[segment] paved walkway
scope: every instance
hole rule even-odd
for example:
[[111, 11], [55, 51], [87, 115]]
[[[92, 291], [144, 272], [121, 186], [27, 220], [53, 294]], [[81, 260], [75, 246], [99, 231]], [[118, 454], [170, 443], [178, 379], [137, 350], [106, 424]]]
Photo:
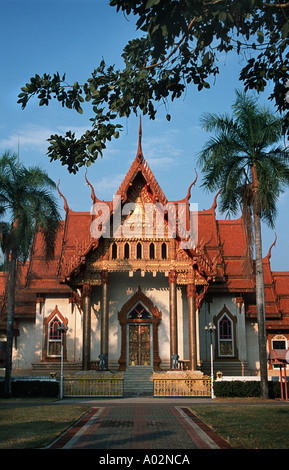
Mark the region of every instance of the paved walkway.
[[130, 449], [178, 450], [195, 449], [226, 449], [230, 448], [229, 444], [217, 435], [191, 412], [189, 406], [174, 403], [158, 404], [139, 400], [128, 404], [111, 402], [107, 401], [102, 403], [93, 402], [91, 410], [77, 423], [48, 448], [53, 449], [116, 449], [124, 451]]

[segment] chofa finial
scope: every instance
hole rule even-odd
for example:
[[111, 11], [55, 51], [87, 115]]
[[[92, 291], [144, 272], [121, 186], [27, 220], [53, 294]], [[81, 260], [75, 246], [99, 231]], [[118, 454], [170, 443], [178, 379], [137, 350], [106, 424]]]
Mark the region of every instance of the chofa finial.
[[138, 148], [137, 155], [139, 159], [142, 159], [143, 157], [141, 141], [142, 141], [142, 125], [141, 116], [140, 114], [139, 129], [139, 135]]

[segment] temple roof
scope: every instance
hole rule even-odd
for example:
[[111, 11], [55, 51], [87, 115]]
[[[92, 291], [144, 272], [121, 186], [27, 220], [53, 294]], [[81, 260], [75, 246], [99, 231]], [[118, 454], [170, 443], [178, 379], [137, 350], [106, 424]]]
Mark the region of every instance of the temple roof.
[[[105, 242], [103, 238], [94, 238], [91, 233], [91, 225], [96, 215], [89, 212], [76, 212], [71, 210], [58, 184], [58, 191], [64, 202], [65, 218], [61, 223], [56, 242], [54, 257], [48, 264], [44, 261], [43, 239], [41, 233], [36, 233], [29, 261], [21, 268], [20, 286], [17, 290], [17, 299], [15, 313], [16, 318], [33, 317], [37, 297], [49, 293], [73, 293], [68, 280], [72, 274], [79, 271], [98, 248], [100, 244]], [[256, 307], [254, 303], [255, 279], [253, 265], [249, 274], [244, 268], [247, 239], [243, 217], [233, 220], [218, 220], [216, 216], [217, 198], [216, 194], [209, 209], [197, 212], [198, 238], [195, 246], [185, 249], [180, 248], [180, 239], [176, 240], [178, 252], [184, 263], [190, 264], [198, 276], [202, 276], [209, 285], [212, 292], [231, 292], [237, 296], [250, 294], [250, 301], [246, 308], [247, 316], [256, 318]], [[177, 201], [168, 201], [143, 155], [142, 148], [142, 132], [140, 123], [137, 153], [124, 179], [116, 192], [113, 200], [106, 202], [109, 209], [107, 217], [110, 220], [115, 210], [114, 202], [118, 197], [121, 205], [130, 200], [137, 185], [142, 181], [141, 192], [137, 192], [138, 198], [165, 206], [165, 212], [175, 207], [178, 219], [178, 207], [183, 204], [189, 217], [190, 211], [189, 202], [192, 188], [196, 181], [197, 175], [186, 192], [186, 196]], [[270, 267], [271, 247], [268, 254], [263, 260], [267, 317], [279, 321], [284, 314], [289, 316], [289, 272], [272, 272]], [[0, 314], [7, 310], [7, 273], [0, 273]], [[96, 195], [92, 186], [85, 175], [86, 182], [91, 189], [91, 197], [94, 203], [100, 202]], [[183, 224], [180, 229], [184, 231], [188, 228]]]

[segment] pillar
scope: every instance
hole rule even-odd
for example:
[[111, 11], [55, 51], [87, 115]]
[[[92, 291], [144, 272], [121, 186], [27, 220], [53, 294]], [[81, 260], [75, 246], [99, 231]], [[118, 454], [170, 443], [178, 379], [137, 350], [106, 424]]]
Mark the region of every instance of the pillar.
[[108, 365], [108, 354], [109, 346], [108, 342], [109, 322], [109, 306], [108, 291], [109, 275], [107, 271], [101, 271], [102, 293], [102, 298], [101, 321], [101, 343], [100, 348], [101, 360], [103, 360], [102, 367], [103, 369], [107, 369]]
[[177, 306], [176, 289], [176, 285], [177, 275], [176, 271], [170, 271], [169, 276], [169, 293], [170, 315], [170, 359], [172, 364], [172, 356], [177, 355], [178, 353], [178, 343], [177, 320]]
[[189, 343], [189, 352], [190, 370], [197, 370], [197, 347], [196, 324], [196, 288], [195, 284], [188, 284], [187, 287], [188, 311], [188, 321]]
[[82, 292], [82, 299], [83, 321], [83, 345], [82, 366], [82, 370], [86, 371], [90, 369], [90, 355], [91, 349], [90, 345], [91, 341], [91, 284], [84, 284]]

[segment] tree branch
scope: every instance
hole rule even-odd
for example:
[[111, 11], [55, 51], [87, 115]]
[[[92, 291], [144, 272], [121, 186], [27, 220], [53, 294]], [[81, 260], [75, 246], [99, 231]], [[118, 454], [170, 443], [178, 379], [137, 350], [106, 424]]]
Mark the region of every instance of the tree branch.
[[264, 5], [268, 7], [286, 8], [288, 8], [289, 6], [289, 2], [285, 2], [287, 3], [277, 4], [265, 3]]
[[[157, 63], [152, 63], [151, 65], [144, 67], [144, 69], [148, 69], [162, 65], [167, 61], [168, 61], [181, 45], [185, 38], [187, 33], [186, 34], [185, 33], [179, 42], [178, 42], [172, 51], [164, 60]], [[190, 23], [188, 27], [188, 32], [190, 31], [194, 23], [196, 18], [193, 18]]]

